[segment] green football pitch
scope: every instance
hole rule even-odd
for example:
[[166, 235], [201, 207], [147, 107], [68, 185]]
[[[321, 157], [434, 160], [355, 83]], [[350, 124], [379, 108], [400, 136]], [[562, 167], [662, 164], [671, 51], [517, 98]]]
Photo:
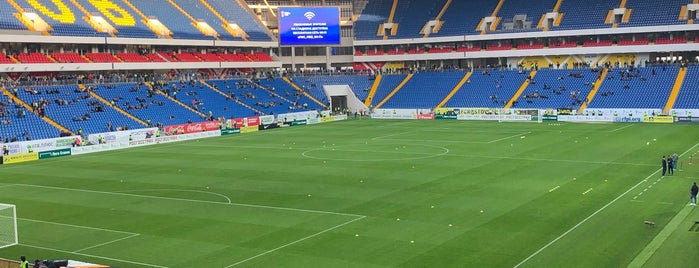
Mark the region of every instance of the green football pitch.
[[[699, 179], [699, 131], [698, 125], [525, 123], [442, 121], [351, 120], [343, 122], [270, 130], [247, 135], [237, 135], [46, 160], [0, 167], [0, 203], [16, 204], [20, 244], [0, 250], [0, 257], [15, 259], [24, 254], [30, 259], [72, 259], [125, 267], [661, 267], [694, 267], [699, 261], [699, 212], [687, 204], [691, 183]], [[681, 154], [681, 169], [672, 176], [660, 177], [660, 157], [672, 153]], [[652, 220], [654, 227], [643, 223]]]

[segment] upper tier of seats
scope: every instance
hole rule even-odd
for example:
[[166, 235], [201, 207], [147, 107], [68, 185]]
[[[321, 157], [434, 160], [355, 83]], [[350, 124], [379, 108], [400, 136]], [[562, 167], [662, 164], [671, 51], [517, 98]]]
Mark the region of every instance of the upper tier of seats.
[[[73, 52], [57, 52], [46, 54], [36, 52], [30, 53], [20, 53], [15, 55], [9, 56], [0, 52], [0, 64], [29, 63], [101, 63], [124, 62], [270, 62], [275, 60], [271, 57], [263, 52], [245, 53], [231, 53], [211, 52], [207, 53], [195, 52], [192, 53], [183, 51], [179, 53], [171, 52], [161, 52], [151, 53], [143, 55], [138, 53], [118, 53], [115, 55], [105, 52], [80, 54]], [[15, 62], [12, 58], [16, 59]]]
[[[443, 23], [438, 32], [430, 35], [431, 37], [444, 36], [455, 36], [481, 34], [477, 29], [482, 18], [495, 14], [498, 19], [495, 33], [500, 32], [523, 31], [540, 31], [537, 27], [542, 15], [554, 11], [557, 0], [503, 0], [501, 8], [495, 9], [500, 0], [453, 0], [440, 19]], [[559, 26], [552, 26], [548, 30], [568, 30], [610, 28], [614, 25], [606, 22], [609, 11], [620, 7], [621, 1], [577, 0], [564, 0], [556, 11], [563, 14]], [[678, 1], [630, 0], [625, 2], [625, 8], [632, 10], [627, 22], [618, 23], [618, 27], [630, 27], [681, 24], [687, 24], [687, 20], [680, 20], [679, 15], [683, 5], [686, 5], [692, 1]], [[420, 31], [428, 21], [436, 18], [446, 1], [432, 1], [398, 0], [392, 22], [397, 24], [397, 36], [390, 36], [389, 39], [416, 38], [421, 36]], [[382, 35], [377, 35], [380, 25], [388, 22], [394, 0], [370, 0], [354, 26], [355, 38], [359, 40], [372, 40], [383, 39]], [[515, 17], [521, 18], [526, 15], [523, 24], [515, 29], [506, 29], [506, 25], [512, 23]]]
[[[147, 20], [156, 19], [172, 32], [170, 38], [181, 39], [209, 40], [216, 38], [223, 40], [244, 40], [235, 36], [221, 25], [228, 24], [235, 24], [249, 36], [248, 40], [255, 41], [269, 41], [273, 40], [269, 33], [253, 14], [248, 13], [247, 7], [240, 6], [245, 1], [227, 0], [213, 0], [191, 1], [182, 0], [166, 1], [100, 1], [78, 0], [69, 1], [65, 0], [16, 0], [14, 5], [6, 1], [0, 1], [0, 29], [15, 30], [28, 30], [36, 28], [31, 22], [24, 23], [14, 15], [23, 12], [34, 12], [46, 22], [51, 28], [46, 32], [51, 35], [93, 37], [109, 37], [109, 33], [98, 31], [85, 17], [94, 14], [100, 16], [116, 30], [113, 36], [132, 38], [157, 38], [156, 34], [146, 22]], [[195, 26], [199, 22], [205, 22], [219, 35], [215, 37], [206, 35]]]

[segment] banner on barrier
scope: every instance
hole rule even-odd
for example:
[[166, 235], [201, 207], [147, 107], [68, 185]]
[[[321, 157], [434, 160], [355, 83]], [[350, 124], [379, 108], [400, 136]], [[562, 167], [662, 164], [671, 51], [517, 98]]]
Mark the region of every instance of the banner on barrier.
[[248, 126], [246, 127], [242, 127], [240, 128], [240, 132], [241, 134], [245, 134], [250, 133], [257, 132], [259, 131], [259, 127], [257, 126]]
[[542, 120], [545, 121], [556, 121], [558, 120], [558, 116], [557, 115], [553, 115], [545, 114], [542, 116]]
[[221, 130], [221, 136], [225, 135], [240, 134], [241, 132], [242, 131], [238, 128], [228, 128]]
[[347, 120], [348, 118], [349, 117], [345, 114], [342, 114], [333, 116], [334, 117], [334, 121], [338, 121]]
[[671, 116], [661, 115], [657, 115], [659, 116], [644, 116], [643, 120], [645, 124], [646, 123], [674, 123], [674, 118]]
[[259, 119], [260, 125], [267, 125], [275, 123], [275, 119], [273, 115], [268, 115], [264, 116], [259, 116]]
[[146, 128], [142, 129], [138, 129], [122, 131], [101, 133], [93, 134], [88, 135], [88, 141], [93, 144], [99, 144], [99, 138], [102, 137], [107, 144], [114, 143], [123, 142], [127, 142], [131, 139], [132, 140], [143, 140], [149, 138], [155, 137], [158, 130], [158, 128]]
[[442, 119], [451, 120], [455, 120], [457, 119], [457, 115], [454, 114], [450, 115], [441, 114], [437, 114], [436, 116], [435, 114], [435, 119], [444, 120]]
[[306, 120], [308, 125], [312, 124], [316, 124], [320, 123], [320, 118], [314, 117], [316, 118], [310, 118]]
[[291, 126], [307, 125], [307, 120], [295, 120], [291, 122]]
[[2, 163], [5, 164], [12, 164], [24, 162], [33, 161], [39, 160], [39, 157], [38, 152], [33, 152], [31, 153], [22, 153], [18, 154], [4, 155], [2, 158]]
[[699, 117], [675, 117], [674, 120], [674, 122], [679, 123], [699, 123]]
[[236, 118], [232, 119], [236, 122], [236, 128], [249, 127], [256, 126], [260, 125], [260, 117], [255, 116], [255, 117]]
[[39, 152], [52, 150], [65, 148], [69, 148], [72, 146], [73, 142], [77, 136], [72, 136], [70, 137], [64, 137], [48, 139], [37, 140], [27, 141], [15, 142], [4, 144], [0, 144], [0, 148], [3, 146], [7, 146], [9, 154], [29, 153], [30, 147], [33, 152]]
[[416, 114], [414, 117], [415, 119], [420, 120], [433, 120], [435, 119], [435, 115], [433, 114]]
[[328, 116], [324, 117], [321, 117], [320, 120], [322, 123], [333, 122], [335, 120], [334, 117], [335, 116]]
[[45, 159], [58, 157], [69, 156], [71, 155], [71, 149], [69, 148], [64, 148], [66, 149], [61, 149], [48, 151], [40, 152], [38, 154], [38, 158], [41, 159]]
[[[297, 120], [307, 120], [313, 118], [318, 118], [319, 113], [316, 111], [304, 111], [306, 112], [301, 112], [291, 113], [281, 114], [277, 115], [277, 121], [280, 122], [291, 122]], [[323, 111], [328, 113], [329, 116], [329, 112], [325, 111]]]
[[457, 120], [480, 120], [495, 121], [499, 120], [516, 121], [532, 121], [532, 115], [504, 115], [482, 114], [457, 114]]
[[183, 124], [167, 126], [164, 129], [165, 133], [169, 135], [174, 135], [187, 134], [199, 132], [211, 131], [220, 130], [220, 124], [218, 120], [214, 121], [210, 121], [188, 124]]
[[571, 122], [613, 122], [614, 118], [611, 116], [597, 116], [575, 115], [560, 115], [559, 113], [558, 117], [558, 121]]
[[613, 118], [613, 122], [624, 123], [639, 123], [643, 122], [643, 118], [639, 117], [633, 117], [625, 116], [621, 117], [617, 116]]

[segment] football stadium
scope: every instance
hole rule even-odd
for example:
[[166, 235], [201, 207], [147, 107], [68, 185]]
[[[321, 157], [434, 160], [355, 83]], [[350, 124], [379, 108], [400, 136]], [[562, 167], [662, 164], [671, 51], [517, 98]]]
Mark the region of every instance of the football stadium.
[[154, 267], [640, 267], [696, 267], [699, 262], [699, 212], [695, 210], [699, 164], [699, 0], [14, 0], [0, 1], [0, 267]]

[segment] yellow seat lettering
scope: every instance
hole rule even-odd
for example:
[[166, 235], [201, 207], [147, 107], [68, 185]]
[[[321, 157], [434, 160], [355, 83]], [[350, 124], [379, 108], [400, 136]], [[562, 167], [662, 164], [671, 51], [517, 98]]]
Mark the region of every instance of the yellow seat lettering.
[[119, 26], [135, 26], [136, 22], [133, 16], [126, 10], [115, 3], [109, 0], [87, 0], [105, 16], [115, 24]]
[[58, 12], [50, 9], [36, 0], [27, 0], [28, 3], [34, 8], [43, 14], [51, 18], [64, 24], [71, 24], [75, 23], [75, 16], [69, 7], [64, 3], [60, 0], [51, 0], [52, 3], [58, 8]]

